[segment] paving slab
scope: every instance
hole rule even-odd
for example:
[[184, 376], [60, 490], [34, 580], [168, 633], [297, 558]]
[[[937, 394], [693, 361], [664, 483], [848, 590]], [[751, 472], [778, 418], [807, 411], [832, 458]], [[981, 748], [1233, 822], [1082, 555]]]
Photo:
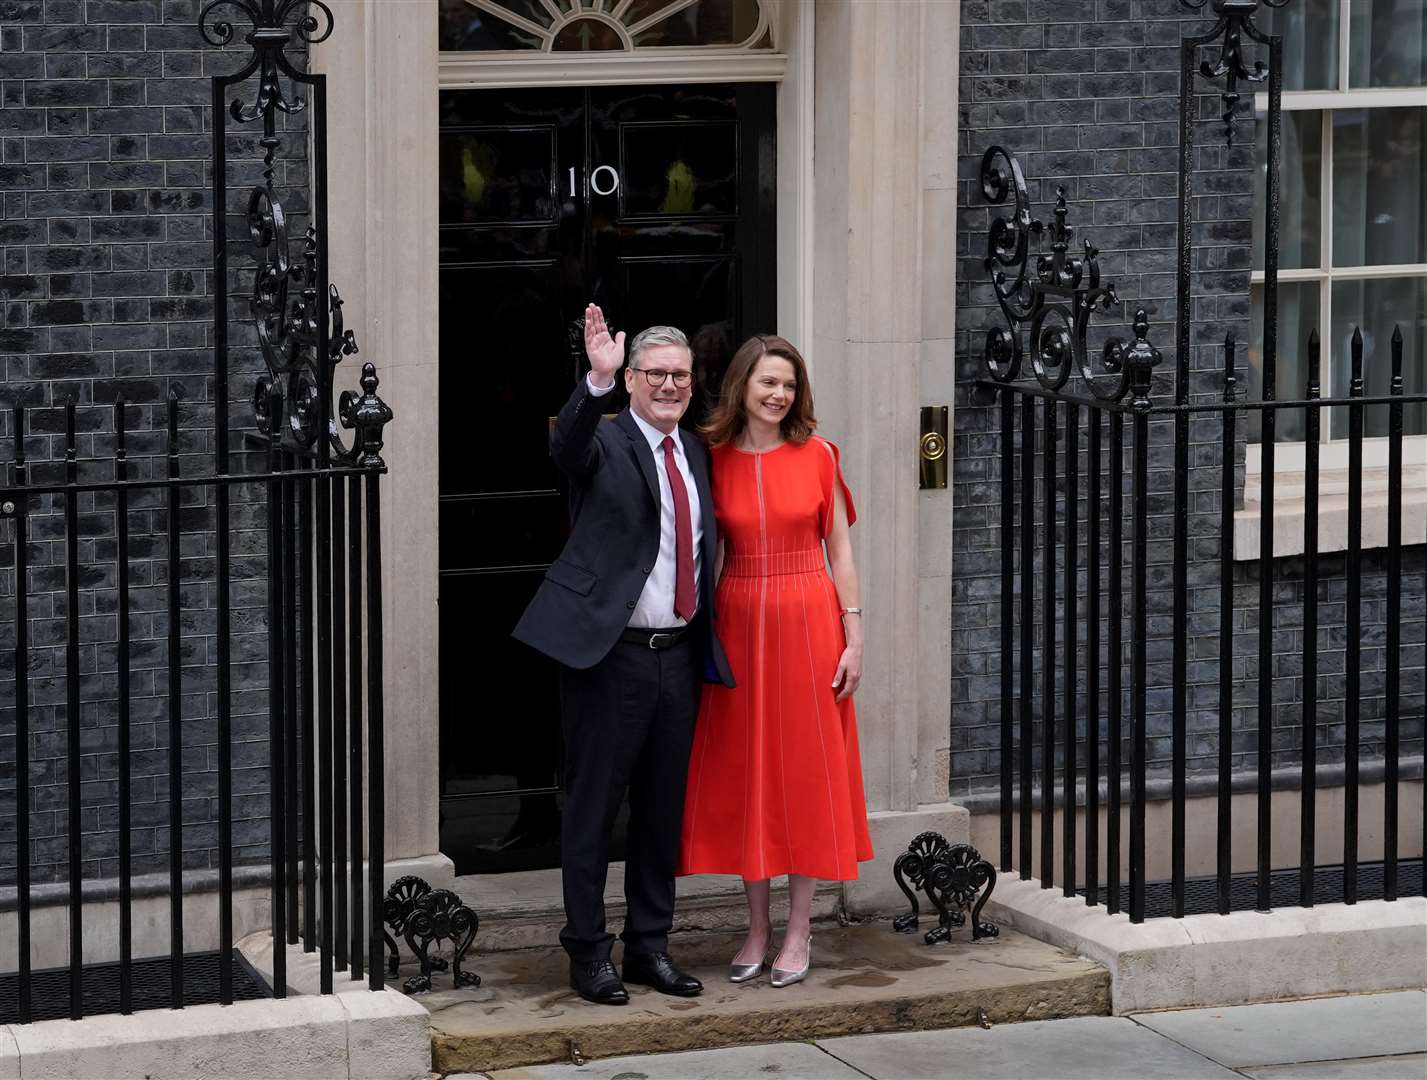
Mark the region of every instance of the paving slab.
[[974, 1077], [978, 1080], [1023, 1080], [1028, 1077], [1070, 1080], [1227, 1080], [1238, 1075], [1122, 1017], [1086, 1017], [1062, 1020], [1022, 1023], [985, 1030], [974, 1028], [819, 1040], [819, 1045], [832, 1056], [879, 1080], [944, 1080], [948, 1077]]
[[[674, 950], [677, 961], [705, 981], [705, 994], [693, 999], [672, 998], [642, 987], [630, 987], [631, 1003], [623, 1008], [587, 1004], [568, 988], [568, 960], [558, 948], [511, 950], [481, 955], [466, 965], [481, 974], [483, 985], [475, 989], [440, 989], [418, 998], [432, 1014], [433, 1068], [442, 1073], [479, 1072], [570, 1061], [572, 1043], [587, 1060], [884, 1031], [922, 1030], [975, 1024], [982, 1009], [993, 1023], [1109, 1013], [1109, 974], [1094, 963], [1016, 933], [974, 943], [961, 937], [944, 945], [926, 946], [919, 935], [898, 935], [883, 923], [816, 931], [812, 972], [805, 982], [783, 989], [771, 988], [765, 977], [739, 986], [727, 982], [727, 965], [742, 941], [739, 934], [682, 935]], [[436, 987], [449, 986], [449, 975], [436, 975]]]
[[1232, 1007], [1135, 1014], [1134, 1021], [1230, 1068], [1302, 1063], [1427, 1052], [1427, 993], [1417, 990]]
[[1256, 1080], [1427, 1080], [1427, 1054], [1411, 1054], [1314, 1063], [1272, 1066], [1240, 1071], [1246, 1076]]
[[[605, 1059], [577, 1067], [571, 1064], [544, 1065], [497, 1071], [489, 1075], [492, 1080], [747, 1080], [751, 1077], [775, 1077], [779, 1080], [867, 1080], [857, 1070], [839, 1061], [815, 1045], [806, 1043], [779, 1044], [735, 1047], [648, 1056], [635, 1056]], [[448, 1076], [445, 1080], [461, 1080], [460, 1076]]]

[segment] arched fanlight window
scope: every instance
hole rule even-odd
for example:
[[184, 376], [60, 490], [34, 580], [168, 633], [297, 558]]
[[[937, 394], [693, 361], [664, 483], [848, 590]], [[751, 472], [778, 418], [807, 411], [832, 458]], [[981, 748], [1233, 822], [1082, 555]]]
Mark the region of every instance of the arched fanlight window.
[[710, 47], [740, 50], [772, 50], [773, 42], [768, 16], [760, 0], [440, 0], [440, 50], [449, 51], [615, 52], [674, 47]]

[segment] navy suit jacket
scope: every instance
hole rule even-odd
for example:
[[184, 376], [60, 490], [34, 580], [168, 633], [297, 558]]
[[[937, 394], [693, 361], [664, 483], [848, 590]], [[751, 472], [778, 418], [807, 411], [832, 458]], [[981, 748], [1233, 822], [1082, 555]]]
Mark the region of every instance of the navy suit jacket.
[[[610, 423], [602, 423], [601, 399], [591, 394], [583, 377], [557, 418], [550, 440], [554, 461], [571, 482], [571, 534], [558, 559], [552, 564], [513, 632], [515, 637], [572, 669], [587, 669], [602, 661], [619, 639], [652, 571], [659, 550], [661, 497], [655, 462], [650, 445], [627, 408]], [[706, 677], [730, 687], [735, 684], [724, 651], [713, 630], [714, 599], [713, 578], [717, 537], [710, 481], [710, 455], [702, 441], [680, 429], [679, 434], [699, 496], [703, 524], [699, 605], [694, 624], [704, 650]]]

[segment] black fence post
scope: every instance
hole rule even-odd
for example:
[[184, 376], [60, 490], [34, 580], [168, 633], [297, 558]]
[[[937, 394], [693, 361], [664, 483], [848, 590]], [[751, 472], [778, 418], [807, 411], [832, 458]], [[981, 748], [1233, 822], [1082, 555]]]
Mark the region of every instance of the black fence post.
[[1040, 885], [1046, 889], [1053, 887], [1054, 876], [1055, 746], [1055, 664], [1056, 642], [1055, 614], [1056, 598], [1056, 443], [1059, 437], [1055, 398], [1047, 398], [1043, 405], [1042, 491], [1043, 507], [1042, 564], [1042, 700], [1040, 857]]
[[[285, 687], [286, 631], [287, 612], [284, 607], [284, 537], [286, 532], [283, 493], [286, 482], [280, 479], [282, 456], [277, 437], [270, 437], [268, 448], [267, 510], [268, 590], [268, 683], [270, 778], [269, 783], [269, 828], [272, 919], [273, 996], [286, 997], [287, 901], [286, 873], [287, 867], [287, 823], [285, 819], [287, 783]], [[279, 392], [269, 388], [268, 409], [275, 422], [281, 418], [282, 404]]]
[[120, 990], [119, 1012], [126, 1015], [132, 1011], [132, 895], [131, 835], [131, 781], [129, 575], [128, 468], [126, 441], [126, 405], [121, 395], [114, 403], [115, 506], [117, 579], [118, 751], [119, 913]]
[[1086, 905], [1095, 907], [1099, 902], [1099, 878], [1100, 688], [1100, 643], [1101, 633], [1100, 580], [1100, 562], [1102, 551], [1100, 540], [1101, 504], [1102, 409], [1093, 406], [1090, 410], [1088, 465], [1087, 533], [1087, 568], [1086, 715], [1085, 728], [1086, 750], [1085, 885]]
[[379, 476], [374, 470], [366, 476], [367, 590], [368, 748], [368, 845], [370, 853], [369, 891], [370, 935], [368, 941], [369, 987], [375, 991], [383, 988], [383, 944], [380, 914], [383, 910], [384, 818], [384, 725], [382, 689], [383, 664], [382, 599]]
[[1130, 919], [1137, 924], [1144, 919], [1146, 855], [1147, 629], [1147, 607], [1148, 457], [1149, 417], [1146, 399], [1144, 408], [1137, 408], [1134, 419], [1132, 502], [1133, 506], [1132, 559], [1132, 662], [1131, 681], [1132, 715], [1130, 850], [1129, 856]]
[[[1236, 426], [1234, 409], [1226, 407], [1221, 414], [1220, 571], [1218, 766], [1217, 784], [1216, 893], [1219, 913], [1226, 914], [1231, 910], [1232, 838], [1233, 626], [1234, 599], [1233, 542]], [[1235, 340], [1231, 331], [1224, 342], [1224, 379], [1223, 398], [1226, 406], [1232, 406], [1235, 400]]]
[[1124, 415], [1116, 411], [1111, 420], [1109, 516], [1110, 520], [1107, 645], [1107, 799], [1106, 872], [1107, 914], [1118, 914], [1121, 909], [1123, 738], [1123, 620], [1124, 616], [1123, 585], [1124, 536], [1123, 532], [1124, 454]]
[[[298, 944], [301, 918], [299, 908], [301, 813], [299, 783], [299, 728], [298, 665], [301, 609], [298, 604], [297, 567], [297, 481], [285, 478], [281, 483], [281, 581], [283, 610], [287, 621], [283, 629], [283, 720], [285, 785], [283, 791], [286, 865], [285, 876], [286, 889], [285, 916], [287, 943]], [[285, 451], [280, 455], [283, 471], [291, 471], [295, 466], [293, 454]]]
[[32, 1018], [31, 957], [30, 749], [28, 670], [29, 665], [28, 572], [28, 468], [25, 450], [25, 407], [18, 399], [13, 405], [14, 475], [17, 490], [14, 502], [16, 643], [14, 654], [16, 773], [16, 879], [17, 901], [18, 1003], [19, 1022], [28, 1024]]
[[336, 476], [325, 481], [330, 489], [331, 506], [332, 684], [333, 855], [334, 923], [334, 968], [345, 972], [348, 963], [347, 858], [348, 823], [346, 722], [347, 716], [346, 631], [347, 627], [346, 598], [344, 589], [346, 545], [345, 477]]
[[1014, 623], [1013, 619], [1015, 571], [1014, 558], [1014, 480], [1015, 458], [1014, 433], [1015, 414], [1013, 392], [1004, 388], [1000, 393], [1001, 425], [1000, 445], [1001, 457], [1000, 493], [1001, 593], [1000, 614], [1001, 630], [1000, 671], [1001, 694], [1000, 715], [1000, 870], [1008, 873], [1012, 867], [1013, 811], [1014, 719]]
[[1316, 835], [1318, 619], [1319, 466], [1322, 410], [1316, 403], [1320, 395], [1320, 341], [1315, 329], [1308, 341], [1309, 372], [1305, 418], [1304, 621], [1304, 660], [1300, 751], [1301, 755], [1299, 905], [1310, 908], [1315, 902]]
[[1148, 616], [1147, 608], [1149, 503], [1148, 480], [1148, 450], [1151, 407], [1150, 392], [1153, 370], [1162, 360], [1158, 351], [1148, 343], [1148, 317], [1143, 307], [1136, 312], [1134, 327], [1137, 341], [1126, 357], [1134, 423], [1132, 611], [1132, 732], [1131, 773], [1132, 795], [1130, 831], [1130, 919], [1135, 924], [1145, 918], [1146, 856], [1147, 687]]
[[1390, 395], [1395, 399], [1389, 406], [1389, 481], [1386, 631], [1384, 825], [1383, 831], [1384, 900], [1396, 900], [1398, 893], [1398, 803], [1400, 735], [1401, 550], [1402, 534], [1403, 440], [1403, 338], [1398, 325], [1391, 338], [1391, 370]]
[[1027, 394], [1021, 400], [1020, 545], [1020, 693], [1019, 697], [1020, 719], [1019, 764], [1020, 770], [1019, 871], [1023, 881], [1032, 877], [1033, 762], [1034, 668], [1034, 561], [1035, 401]]
[[[349, 709], [351, 880], [352, 921], [351, 930], [351, 975], [354, 980], [362, 979], [365, 972], [366, 939], [364, 930], [363, 861], [363, 700], [362, 695], [363, 661], [362, 558], [362, 478], [354, 473], [348, 477], [348, 535], [350, 546], [348, 559], [349, 617]], [[372, 920], [378, 921], [381, 913], [372, 911]]]
[[317, 947], [317, 875], [316, 758], [318, 753], [314, 723], [314, 632], [317, 616], [314, 601], [312, 499], [312, 480], [308, 477], [297, 482], [298, 514], [298, 578], [299, 607], [296, 625], [299, 637], [300, 690], [298, 714], [300, 733], [302, 768], [301, 786], [302, 862], [301, 876], [303, 899], [302, 940], [304, 953], [313, 953]]
[[1283, 46], [1281, 35], [1257, 38], [1269, 46], [1268, 155], [1266, 169], [1267, 226], [1265, 230], [1264, 307], [1262, 370], [1263, 399], [1267, 404], [1262, 415], [1262, 504], [1260, 562], [1258, 797], [1258, 859], [1257, 908], [1266, 912], [1271, 907], [1271, 876], [1272, 738], [1273, 716], [1272, 687], [1272, 640], [1274, 531], [1273, 524], [1275, 473], [1276, 409], [1272, 405], [1276, 392], [1276, 379], [1282, 118]]
[[[168, 621], [168, 663], [169, 781], [170, 968], [170, 1007], [177, 1009], [184, 1005], [183, 927], [182, 712], [181, 568], [180, 553], [180, 486], [172, 482], [168, 487], [167, 517]], [[167, 463], [169, 480], [176, 481], [179, 477], [178, 442], [178, 399], [171, 389], [167, 402]]]
[[1079, 405], [1068, 401], [1066, 406], [1065, 489], [1065, 559], [1063, 612], [1064, 622], [1063, 675], [1064, 713], [1062, 755], [1063, 816], [1062, 821], [1062, 887], [1064, 897], [1074, 896], [1076, 884], [1076, 779], [1078, 619], [1078, 480]]
[[[1357, 902], [1359, 808], [1361, 616], [1361, 534], [1364, 407], [1359, 401], [1348, 405], [1349, 451], [1348, 533], [1346, 604], [1347, 635], [1345, 665], [1345, 745], [1343, 887], [1345, 905]], [[1350, 399], [1364, 396], [1363, 362], [1363, 338], [1360, 328], [1355, 328], [1351, 342]]]
[[65, 615], [66, 639], [66, 683], [69, 945], [69, 1016], [76, 1020], [83, 1017], [83, 885], [81, 785], [81, 702], [79, 650], [79, 554], [76, 430], [76, 399], [72, 396], [65, 402], [65, 530], [66, 588]]

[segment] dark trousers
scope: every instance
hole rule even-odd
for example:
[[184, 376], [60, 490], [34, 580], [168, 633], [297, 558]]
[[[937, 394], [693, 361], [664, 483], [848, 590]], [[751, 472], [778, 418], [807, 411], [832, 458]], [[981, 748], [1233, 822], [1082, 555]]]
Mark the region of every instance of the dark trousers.
[[665, 651], [620, 641], [603, 661], [588, 670], [561, 669], [562, 719], [566, 746], [565, 795], [562, 829], [562, 879], [567, 923], [559, 938], [573, 961], [588, 962], [609, 958], [614, 937], [606, 931], [604, 899], [611, 831], [626, 789], [629, 797], [625, 895], [628, 909], [622, 933], [626, 954], [666, 951], [672, 921], [686, 779], [702, 674], [695, 634]]

